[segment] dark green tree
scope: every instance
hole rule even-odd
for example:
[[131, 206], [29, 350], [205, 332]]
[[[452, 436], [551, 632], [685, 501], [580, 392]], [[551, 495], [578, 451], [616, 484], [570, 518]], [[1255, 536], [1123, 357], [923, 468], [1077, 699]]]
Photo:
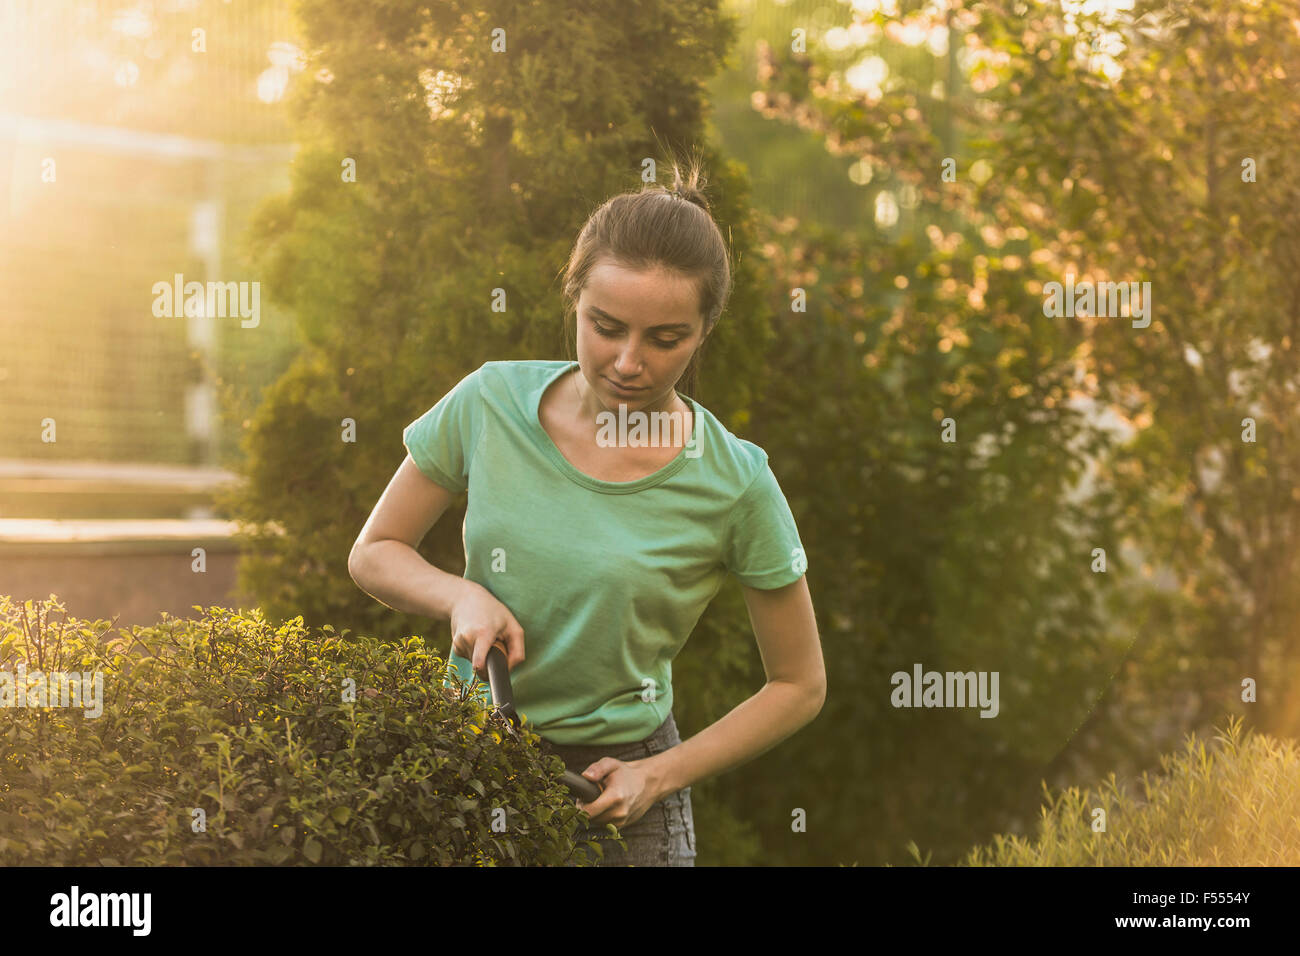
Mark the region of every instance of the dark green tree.
[[[1283, 4], [1150, 4], [1110, 23], [1037, 5], [993, 2], [951, 7], [937, 18], [912, 2], [896, 17], [861, 13], [860, 23], [893, 38], [904, 21], [947, 29], [950, 82], [941, 90], [909, 80], [943, 71], [915, 66], [874, 91], [854, 92], [845, 78], [864, 50], [791, 52], [787, 30], [764, 44], [754, 102], [764, 114], [823, 136], [831, 153], [861, 157], [872, 193], [903, 214], [863, 223], [862, 235], [774, 222], [777, 340], [769, 361], [777, 384], [754, 409], [755, 437], [767, 450], [802, 522], [831, 681], [828, 704], [808, 737], [782, 753], [787, 773], [779, 780], [750, 765], [728, 779], [729, 792], [748, 793], [771, 856], [807, 862], [896, 859], [910, 836], [947, 858], [989, 826], [1016, 829], [1033, 822], [1042, 776], [1061, 786], [1119, 768], [1147, 768], [1183, 734], [1240, 707], [1241, 678], [1275, 682], [1294, 659], [1294, 615], [1287, 589], [1295, 497], [1280, 412], [1294, 386], [1289, 315], [1295, 271], [1263, 267], [1293, 257], [1289, 182], [1244, 185], [1243, 141], [1266, 169], [1293, 135], [1286, 88], [1256, 78], [1284, 79], [1296, 38]], [[938, 670], [1001, 670], [1002, 710], [997, 719], [891, 708], [889, 676], [916, 661]], [[1044, 313], [1044, 285], [1069, 273], [1094, 281], [1152, 280], [1159, 304], [1149, 329], [1135, 329], [1129, 318], [1059, 318]], [[1274, 438], [1242, 442], [1245, 414], [1277, 429]], [[791, 807], [809, 810], [809, 834], [790, 837]], [[1216, 475], [1189, 468], [1199, 455], [1230, 460]], [[1116, 440], [1097, 415], [1111, 414], [1135, 440]], [[1276, 707], [1252, 709], [1263, 728], [1278, 728]], [[959, 441], [942, 444], [938, 424], [951, 416]], [[796, 287], [807, 291], [807, 313], [789, 308]], [[1107, 574], [1094, 571], [1096, 547], [1106, 549]], [[883, 42], [869, 51], [907, 64]], [[1152, 584], [1157, 564], [1176, 586]]]
[[[285, 375], [266, 391], [246, 436], [247, 483], [226, 502], [247, 524], [252, 553], [241, 565], [241, 581], [273, 620], [292, 617], [389, 638], [418, 633], [446, 652], [451, 642], [447, 626], [385, 608], [355, 587], [346, 568], [350, 546], [403, 456], [401, 430], [483, 361], [567, 357], [558, 277], [586, 215], [613, 193], [640, 187], [644, 160], [701, 155], [717, 220], [732, 243], [735, 285], [730, 307], [709, 340], [695, 396], [725, 423], [736, 424], [764, 385], [763, 358], [771, 333], [743, 173], [707, 146], [702, 81], [717, 70], [734, 28], [713, 2], [586, 5], [580, 14], [565, 4], [484, 2], [358, 4], [335, 0], [302, 0], [297, 6], [311, 78], [291, 102], [303, 149], [294, 164], [291, 192], [263, 207], [251, 239], [270, 294], [294, 312], [307, 346]], [[694, 667], [707, 673], [710, 700], [727, 711], [755, 689], [737, 677], [754, 645], [733, 589], [695, 639]], [[463, 496], [426, 537], [420, 553], [444, 571], [463, 573]], [[725, 846], [746, 850], [743, 825], [715, 818], [706, 794], [700, 793], [697, 826], [735, 835]], [[342, 441], [344, 419], [355, 421], [356, 442]], [[492, 310], [494, 289], [504, 289], [506, 310]], [[683, 733], [701, 729], [683, 719]]]
[[[1300, 732], [1300, 699], [1289, 689], [1300, 655], [1295, 578], [1300, 526], [1300, 446], [1293, 414], [1300, 362], [1300, 230], [1293, 215], [1300, 189], [1286, 170], [1290, 146], [1300, 134], [1295, 102], [1300, 13], [1294, 2], [1140, 2], [1113, 27], [1087, 17], [1070, 43], [1041, 35], [1014, 49], [1000, 103], [1015, 116], [998, 148], [1035, 160], [1014, 172], [1024, 211], [1067, 235], [1075, 272], [1100, 280], [1149, 280], [1154, 304], [1148, 329], [1105, 318], [1084, 321], [1093, 352], [1090, 368], [1105, 399], [1142, 425], [1134, 442], [1099, 476], [1124, 500], [1127, 531], [1171, 569], [1184, 601], [1151, 600], [1147, 610], [1160, 626], [1142, 640], [1124, 694], [1114, 696], [1128, 724], [1158, 724], [1161, 749], [1170, 749], [1184, 731], [1206, 731], [1226, 712], [1241, 714], [1255, 731], [1287, 736]], [[1012, 37], [1022, 28], [1001, 10], [988, 22], [995, 37]], [[1257, 700], [1242, 703], [1244, 679], [1257, 682]]]

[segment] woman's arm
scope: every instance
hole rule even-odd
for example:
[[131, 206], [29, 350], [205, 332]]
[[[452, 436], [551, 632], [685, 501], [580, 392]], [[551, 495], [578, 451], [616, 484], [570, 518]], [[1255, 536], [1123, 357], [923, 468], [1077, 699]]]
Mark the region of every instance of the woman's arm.
[[814, 719], [824, 704], [826, 687], [824, 663], [812, 603], [804, 576], [797, 581], [773, 591], [744, 587], [744, 595], [767, 678], [765, 686], [713, 724], [677, 746], [646, 760], [645, 765], [651, 773], [656, 800], [747, 762], [777, 745]]
[[465, 578], [445, 572], [426, 561], [416, 549], [432, 526], [438, 521], [456, 495], [424, 476], [409, 453], [385, 490], [353, 546], [348, 561], [349, 573], [360, 589], [392, 609], [450, 622], [453, 652], [470, 661], [476, 674], [487, 680], [486, 658], [492, 643], [504, 642], [509, 666], [512, 670], [525, 660], [524, 633], [510, 610], [484, 587]]
[[446, 621], [469, 585], [465, 579], [433, 567], [415, 549], [454, 499], [454, 494], [425, 477], [408, 454], [384, 491], [353, 546], [348, 561], [349, 573], [358, 587], [375, 599], [395, 610]]

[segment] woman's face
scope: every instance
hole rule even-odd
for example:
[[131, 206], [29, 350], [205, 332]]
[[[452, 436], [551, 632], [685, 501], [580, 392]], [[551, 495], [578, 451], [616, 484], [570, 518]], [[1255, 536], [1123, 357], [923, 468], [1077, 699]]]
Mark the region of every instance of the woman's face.
[[658, 409], [673, 404], [672, 390], [685, 371], [701, 339], [703, 325], [696, 284], [682, 275], [661, 269], [639, 272], [604, 260], [593, 267], [576, 307], [577, 353], [581, 371], [602, 405], [612, 410], [622, 403], [632, 408]]

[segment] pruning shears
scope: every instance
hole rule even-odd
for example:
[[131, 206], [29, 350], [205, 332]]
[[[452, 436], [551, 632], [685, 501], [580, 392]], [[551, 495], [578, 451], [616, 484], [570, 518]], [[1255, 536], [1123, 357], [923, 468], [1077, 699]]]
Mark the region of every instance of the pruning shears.
[[[487, 656], [486, 665], [495, 712], [505, 719], [507, 731], [515, 740], [522, 742], [523, 738], [520, 729], [522, 723], [514, 703], [507, 656], [504, 647], [500, 643], [492, 645]], [[602, 794], [603, 788], [597, 783], [566, 769], [560, 781], [584, 803], [591, 804]]]

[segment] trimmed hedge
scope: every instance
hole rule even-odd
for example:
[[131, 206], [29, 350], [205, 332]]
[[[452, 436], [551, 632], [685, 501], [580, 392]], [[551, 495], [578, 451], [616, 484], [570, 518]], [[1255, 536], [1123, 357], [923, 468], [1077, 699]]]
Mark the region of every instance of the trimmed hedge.
[[[1218, 749], [1189, 735], [1182, 753], [1161, 757], [1162, 773], [1142, 776], [1143, 798], [1132, 793], [1112, 774], [1095, 791], [1070, 788], [1053, 799], [1049, 790], [1035, 841], [998, 835], [991, 846], [975, 847], [962, 862], [968, 866], [1295, 866], [1300, 864], [1300, 753], [1294, 743], [1242, 731], [1242, 718], [1233, 718], [1216, 738]], [[1097, 807], [1105, 811], [1105, 832], [1092, 829]], [[913, 843], [913, 857], [920, 857]]]
[[584, 817], [559, 781], [562, 761], [543, 754], [531, 732], [518, 742], [462, 683], [443, 689], [447, 664], [415, 636], [393, 644], [335, 633], [329, 625], [310, 635], [299, 617], [273, 628], [257, 609], [248, 614], [212, 607], [196, 620], [170, 618], [124, 635], [105, 621], [49, 620], [63, 605], [52, 599], [20, 606], [0, 596], [0, 669], [15, 688], [19, 664], [32, 672], [101, 672], [103, 685], [102, 715], [67, 706], [0, 706], [0, 865], [588, 865], [582, 849], [596, 841], [574, 842]]

